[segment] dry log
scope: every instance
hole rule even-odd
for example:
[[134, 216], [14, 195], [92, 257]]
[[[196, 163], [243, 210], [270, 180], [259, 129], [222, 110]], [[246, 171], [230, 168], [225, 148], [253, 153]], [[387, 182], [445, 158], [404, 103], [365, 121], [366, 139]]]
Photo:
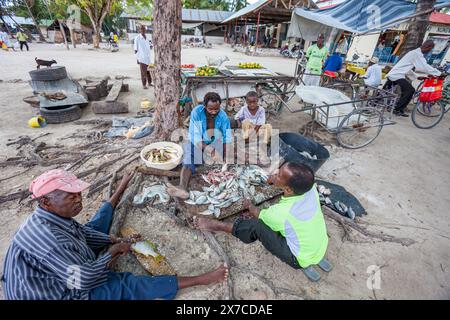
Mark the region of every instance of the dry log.
[[141, 166], [140, 165], [137, 169], [137, 171], [144, 174], [161, 176], [172, 177], [180, 177], [180, 172], [178, 171], [171, 171], [158, 169]]
[[132, 200], [138, 189], [142, 180], [142, 173], [137, 173], [133, 178], [130, 184], [125, 192], [116, 208], [110, 230], [110, 234], [118, 236], [121, 228], [125, 219], [127, 213], [132, 207]]

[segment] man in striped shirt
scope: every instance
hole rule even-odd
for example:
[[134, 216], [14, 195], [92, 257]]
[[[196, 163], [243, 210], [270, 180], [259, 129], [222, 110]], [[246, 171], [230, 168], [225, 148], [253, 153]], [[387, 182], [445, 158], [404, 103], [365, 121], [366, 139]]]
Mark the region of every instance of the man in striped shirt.
[[[110, 271], [108, 267], [121, 255], [128, 253], [130, 249], [130, 239], [122, 239], [107, 235], [114, 213], [114, 209], [133, 175], [125, 174], [111, 198], [102, 206], [88, 224], [82, 225], [73, 219], [82, 209], [81, 191], [89, 187], [89, 184], [76, 178], [73, 174], [56, 168], [43, 174], [31, 182], [30, 191], [39, 201], [39, 206], [17, 231], [8, 250], [5, 260], [2, 281], [6, 299], [20, 300], [67, 299], [85, 299], [102, 300], [174, 298], [178, 289], [196, 285], [204, 285], [225, 280], [229, 271], [223, 266], [209, 273], [193, 277], [161, 276], [156, 277], [146, 276], [135, 276], [130, 273], [119, 273]], [[113, 245], [108, 250], [101, 254], [109, 245]]]

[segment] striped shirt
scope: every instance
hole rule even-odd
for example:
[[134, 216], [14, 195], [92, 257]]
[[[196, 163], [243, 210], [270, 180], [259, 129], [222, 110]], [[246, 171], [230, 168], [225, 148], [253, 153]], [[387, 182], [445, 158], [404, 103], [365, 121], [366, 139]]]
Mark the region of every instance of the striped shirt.
[[[108, 252], [98, 257], [94, 252], [110, 244], [110, 238], [107, 234], [97, 231], [86, 225], [82, 225], [73, 219], [64, 218], [38, 207], [17, 231], [8, 250], [5, 258], [3, 275], [5, 298], [13, 300], [42, 300], [89, 299], [89, 291], [107, 282], [108, 264], [111, 260], [111, 254]], [[113, 210], [112, 205], [106, 202], [101, 210], [108, 206], [107, 210]]]

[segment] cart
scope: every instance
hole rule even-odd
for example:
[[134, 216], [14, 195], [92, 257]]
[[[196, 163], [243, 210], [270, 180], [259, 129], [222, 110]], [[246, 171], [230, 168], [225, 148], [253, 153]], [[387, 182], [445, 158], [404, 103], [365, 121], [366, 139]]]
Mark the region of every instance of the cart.
[[[369, 144], [376, 139], [382, 130], [383, 126], [395, 124], [392, 118], [392, 112], [399, 96], [385, 90], [360, 84], [348, 82], [336, 83], [327, 87], [316, 87], [300, 86], [296, 88], [296, 93], [303, 101], [303, 107], [299, 109], [294, 110], [286, 103], [282, 102], [288, 109], [291, 113], [302, 112], [310, 113], [313, 123], [317, 123], [328, 132], [335, 134], [339, 145], [351, 149], [356, 149], [361, 148]], [[320, 91], [325, 92], [333, 100], [333, 94], [338, 98], [334, 101], [325, 101], [319, 95]]]
[[288, 95], [293, 93], [295, 88], [298, 84], [298, 78], [274, 72], [264, 68], [258, 69], [244, 69], [233, 66], [228, 66], [219, 70], [220, 74], [213, 76], [196, 76], [195, 69], [181, 69], [182, 84], [184, 85], [182, 96], [187, 96], [193, 99], [194, 105], [203, 100], [203, 96], [208, 92], [213, 91], [218, 93], [224, 100], [226, 110], [228, 110], [229, 103], [232, 98], [240, 98], [245, 97], [246, 93], [250, 91], [257, 91], [266, 110], [270, 113], [277, 114], [284, 103], [278, 99], [286, 101]]

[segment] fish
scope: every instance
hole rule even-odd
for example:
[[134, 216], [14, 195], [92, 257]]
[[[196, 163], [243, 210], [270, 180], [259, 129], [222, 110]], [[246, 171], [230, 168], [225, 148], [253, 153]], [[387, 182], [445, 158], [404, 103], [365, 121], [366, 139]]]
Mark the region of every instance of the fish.
[[188, 199], [189, 200], [185, 200], [184, 202], [191, 205], [196, 205], [196, 202], [194, 200]]
[[221, 208], [225, 208], [231, 205], [234, 202], [230, 199], [227, 200], [223, 202], [218, 204], [217, 207]]
[[205, 192], [202, 192], [194, 190], [195, 191], [191, 191], [192, 193], [195, 197], [199, 197], [205, 194], [203, 193]]
[[214, 211], [214, 216], [217, 218], [221, 217], [220, 216], [221, 210], [219, 208], [215, 208]]
[[208, 199], [208, 197], [206, 196], [200, 196], [195, 202], [195, 204], [199, 205], [207, 203]]
[[151, 256], [156, 258], [161, 255], [157, 252], [157, 251], [155, 246], [150, 242], [150, 241], [146, 240], [144, 241], [140, 241], [135, 243], [131, 245], [132, 250], [136, 252], [145, 256]]
[[214, 204], [218, 204], [221, 202], [212, 197], [208, 196], [207, 195], [207, 199], [209, 202], [210, 203], [216, 205]]
[[312, 160], [317, 160], [317, 156], [316, 155], [312, 155], [308, 152], [306, 151], [302, 151], [304, 152], [299, 152], [299, 154], [303, 156], [305, 158]]
[[343, 207], [342, 209], [341, 205], [339, 201], [336, 201], [334, 204], [334, 206], [340, 213], [343, 212]]
[[221, 193], [216, 197], [217, 200], [221, 200], [225, 199], [228, 195], [228, 192], [225, 191]]
[[233, 179], [229, 179], [226, 184], [226, 188], [228, 189], [232, 187], [234, 184], [235, 180]]
[[344, 203], [340, 202], [340, 205], [343, 211], [343, 213], [346, 213], [348, 210], [348, 208]]
[[206, 211], [199, 212], [199, 214], [204, 215], [211, 215], [215, 212], [208, 210], [204, 210]]
[[325, 204], [329, 205], [333, 203], [332, 202], [330, 198], [329, 197], [325, 197]]
[[347, 213], [348, 217], [353, 220], [355, 219], [356, 215], [356, 214], [351, 206], [350, 208], [349, 206]]
[[323, 194], [319, 193], [319, 201], [324, 202], [325, 202], [325, 196]]

